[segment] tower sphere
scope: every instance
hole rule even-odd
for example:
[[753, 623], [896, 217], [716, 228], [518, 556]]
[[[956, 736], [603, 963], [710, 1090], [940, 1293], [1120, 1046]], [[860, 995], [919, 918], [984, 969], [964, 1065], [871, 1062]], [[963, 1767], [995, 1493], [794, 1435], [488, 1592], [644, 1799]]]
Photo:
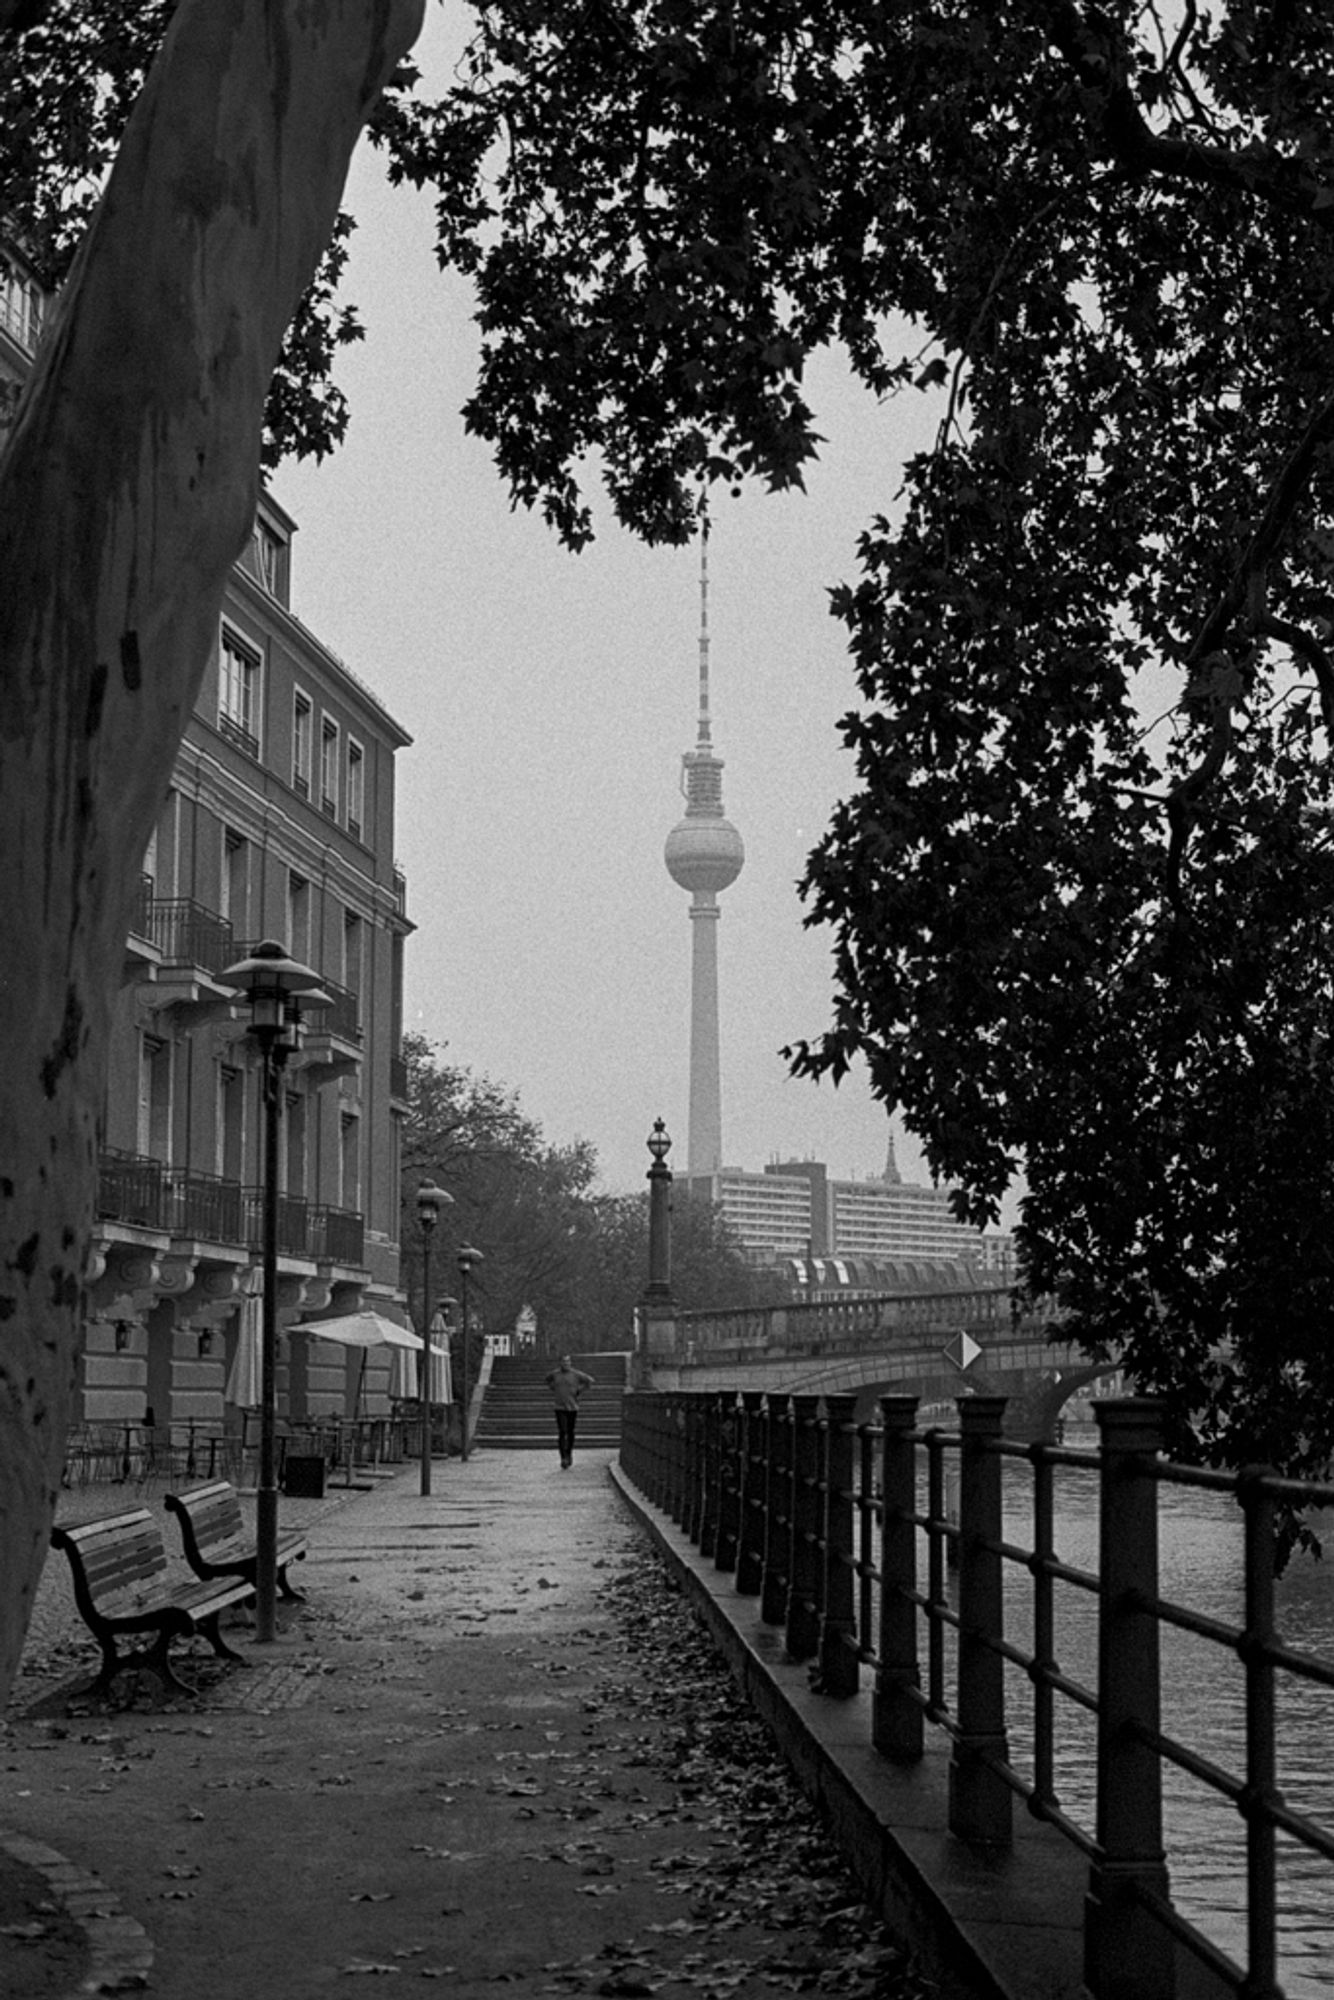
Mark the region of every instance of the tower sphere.
[[673, 880], [681, 887], [692, 892], [715, 893], [728, 887], [736, 880], [743, 866], [745, 855], [742, 837], [731, 822], [721, 817], [688, 817], [680, 821], [667, 836], [664, 852], [666, 867]]

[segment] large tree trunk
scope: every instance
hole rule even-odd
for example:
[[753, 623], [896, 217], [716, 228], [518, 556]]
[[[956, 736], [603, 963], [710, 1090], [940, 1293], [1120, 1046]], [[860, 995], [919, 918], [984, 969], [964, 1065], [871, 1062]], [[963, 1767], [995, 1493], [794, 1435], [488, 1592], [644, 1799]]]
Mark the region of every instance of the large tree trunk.
[[249, 535], [256, 502], [263, 403], [285, 329], [331, 232], [353, 147], [376, 96], [417, 35], [425, 0], [184, 0], [142, 95], [0, 469], [0, 1301], [0, 1706], [12, 1686], [50, 1534], [79, 1340], [111, 1006], [120, 977], [129, 900], [217, 626], [227, 574]]

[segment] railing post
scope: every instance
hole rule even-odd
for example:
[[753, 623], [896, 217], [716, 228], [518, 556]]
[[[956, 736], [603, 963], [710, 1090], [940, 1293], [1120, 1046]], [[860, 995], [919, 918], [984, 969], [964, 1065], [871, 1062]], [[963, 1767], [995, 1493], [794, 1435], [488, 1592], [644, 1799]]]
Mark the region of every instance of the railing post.
[[715, 1568], [723, 1573], [735, 1571], [737, 1565], [743, 1465], [740, 1456], [742, 1435], [736, 1391], [726, 1390], [717, 1393], [718, 1458], [717, 1467], [717, 1525], [714, 1555]]
[[879, 1667], [873, 1696], [872, 1739], [877, 1752], [896, 1762], [914, 1762], [923, 1755], [924, 1719], [920, 1698], [921, 1680], [917, 1644], [917, 1609], [912, 1595], [916, 1587], [916, 1457], [913, 1436], [919, 1399], [915, 1396], [895, 1395], [880, 1398], [882, 1437], [882, 1529], [880, 1567]]
[[854, 1501], [855, 1439], [853, 1427], [857, 1398], [854, 1394], [826, 1395], [823, 1464], [824, 1510], [824, 1564], [819, 1659], [821, 1692], [841, 1699], [858, 1692], [859, 1664], [855, 1613], [855, 1510]]
[[759, 1595], [762, 1585], [765, 1526], [764, 1502], [767, 1479], [767, 1462], [765, 1448], [766, 1427], [763, 1392], [747, 1391], [742, 1393], [740, 1424], [742, 1460], [739, 1532], [735, 1583], [736, 1593], [746, 1596]]
[[765, 1542], [761, 1588], [761, 1618], [766, 1624], [780, 1625], [785, 1622], [791, 1546], [791, 1525], [788, 1511], [791, 1443], [790, 1396], [772, 1391], [767, 1397], [766, 1444]]
[[702, 1512], [704, 1442], [703, 1431], [703, 1399], [698, 1392], [687, 1392], [684, 1397], [685, 1413], [684, 1442], [684, 1486], [683, 1505], [680, 1524], [686, 1537], [698, 1544]]
[[1162, 1439], [1157, 1405], [1147, 1399], [1123, 1399], [1093, 1405], [1101, 1433], [1098, 1713], [1096, 1836], [1099, 1848], [1091, 1868], [1085, 1915], [1085, 1980], [1096, 2000], [1170, 2000], [1175, 1990], [1173, 1940], [1140, 1898], [1142, 1889], [1164, 1900], [1171, 1894], [1162, 1837], [1162, 1778], [1159, 1754], [1142, 1732], [1157, 1736], [1160, 1718], [1158, 1591], [1158, 1494], [1150, 1469]]
[[1242, 1802], [1247, 1831], [1248, 1990], [1264, 1994], [1277, 1990], [1276, 1834], [1272, 1812], [1282, 1802], [1276, 1776], [1276, 1730], [1274, 1646], [1277, 1642], [1274, 1612], [1275, 1556], [1275, 1495], [1266, 1483], [1266, 1468], [1252, 1467], [1242, 1472], [1237, 1497], [1245, 1512], [1246, 1627], [1241, 1651], [1246, 1677], [1246, 1786]]
[[789, 1657], [799, 1662], [814, 1657], [819, 1645], [820, 1627], [818, 1596], [822, 1518], [820, 1483], [820, 1433], [818, 1425], [819, 1396], [799, 1393], [791, 1398], [793, 1440], [790, 1467], [788, 1514], [792, 1527], [785, 1624], [785, 1644]]
[[667, 1468], [668, 1478], [665, 1508], [676, 1525], [681, 1525], [685, 1505], [687, 1408], [685, 1394], [680, 1391], [672, 1391], [670, 1397], [667, 1448]]
[[698, 1546], [701, 1557], [710, 1558], [715, 1554], [718, 1522], [721, 1412], [719, 1395], [707, 1392], [700, 1400], [701, 1455]]
[[984, 1760], [996, 1758], [1009, 1762], [1005, 1720], [1004, 1662], [996, 1644], [1003, 1638], [1002, 1499], [1001, 1460], [993, 1447], [1001, 1437], [1006, 1397], [979, 1394], [959, 1401], [961, 1435], [959, 1606], [956, 1715], [958, 1727], [950, 1770], [949, 1830], [971, 1845], [1008, 1847], [1012, 1836], [1011, 1793], [1003, 1778]]

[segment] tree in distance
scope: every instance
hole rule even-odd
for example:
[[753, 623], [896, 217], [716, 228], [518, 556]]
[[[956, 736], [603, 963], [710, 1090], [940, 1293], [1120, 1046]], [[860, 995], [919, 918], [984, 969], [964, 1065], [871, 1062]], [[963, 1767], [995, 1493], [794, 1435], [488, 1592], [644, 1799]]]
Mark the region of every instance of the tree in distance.
[[[419, 1297], [423, 1274], [415, 1216], [415, 1187], [430, 1179], [450, 1193], [433, 1245], [432, 1288], [439, 1293], [455, 1290], [453, 1255], [465, 1241], [483, 1252], [475, 1280], [479, 1324], [486, 1332], [511, 1332], [523, 1307], [533, 1308], [542, 1353], [631, 1351], [636, 1312], [649, 1272], [647, 1193], [614, 1194], [599, 1186], [597, 1154], [586, 1140], [553, 1146], [521, 1109], [518, 1094], [447, 1059], [447, 1051], [413, 1034], [404, 1038], [409, 1109], [403, 1136], [405, 1284]], [[673, 1290], [681, 1307], [722, 1308], [770, 1302], [786, 1289], [748, 1264], [714, 1203], [678, 1200], [673, 1215]]]

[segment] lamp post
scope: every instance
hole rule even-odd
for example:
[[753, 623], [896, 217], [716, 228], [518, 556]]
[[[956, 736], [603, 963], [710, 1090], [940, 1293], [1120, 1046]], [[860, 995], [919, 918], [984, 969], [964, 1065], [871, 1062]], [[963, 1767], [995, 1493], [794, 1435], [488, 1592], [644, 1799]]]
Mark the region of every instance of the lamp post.
[[462, 1396], [461, 1409], [461, 1458], [466, 1463], [468, 1456], [469, 1432], [469, 1314], [468, 1299], [470, 1275], [475, 1264], [483, 1260], [483, 1253], [471, 1246], [463, 1245], [456, 1254], [461, 1283], [462, 1342], [461, 1347]]
[[441, 1207], [453, 1204], [450, 1194], [429, 1180], [419, 1185], [416, 1197], [417, 1213], [423, 1241], [423, 1282], [421, 1328], [422, 1346], [418, 1361], [418, 1382], [421, 1422], [420, 1461], [420, 1494], [425, 1497], [431, 1493], [431, 1442], [431, 1261], [433, 1238]]
[[450, 1364], [450, 1344], [453, 1316], [460, 1302], [451, 1295], [443, 1295], [437, 1300], [431, 1326], [433, 1358], [436, 1351], [442, 1353], [445, 1376], [445, 1388], [446, 1456], [448, 1454], [451, 1431], [449, 1408], [454, 1401], [452, 1371]]
[[272, 1643], [276, 1634], [278, 1500], [275, 1462], [278, 1164], [281, 1071], [299, 1044], [302, 1006], [330, 1006], [332, 998], [322, 990], [318, 973], [290, 958], [280, 944], [268, 939], [254, 946], [251, 955], [216, 975], [218, 983], [233, 988], [250, 1008], [249, 1032], [260, 1048], [264, 1125], [261, 1263], [262, 1267], [260, 1425], [256, 1526], [256, 1642]]
[[643, 1297], [645, 1305], [670, 1304], [672, 1298], [670, 1281], [671, 1251], [670, 1219], [672, 1175], [666, 1164], [666, 1156], [672, 1144], [662, 1119], [658, 1117], [646, 1143], [653, 1160], [647, 1175], [649, 1183], [649, 1278]]

